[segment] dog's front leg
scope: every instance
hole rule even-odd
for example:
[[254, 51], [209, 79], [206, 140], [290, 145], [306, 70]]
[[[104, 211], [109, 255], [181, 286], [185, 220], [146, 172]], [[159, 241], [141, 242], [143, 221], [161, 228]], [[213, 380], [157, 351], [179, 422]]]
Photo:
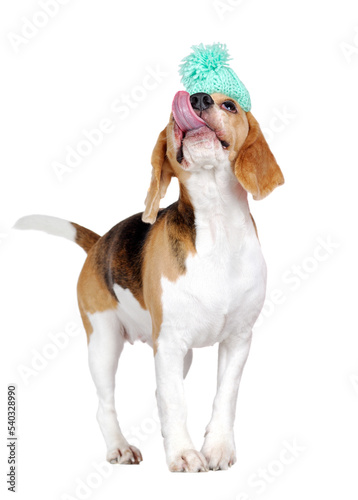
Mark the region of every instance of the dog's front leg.
[[251, 340], [251, 332], [230, 337], [219, 345], [218, 380], [217, 392], [214, 400], [213, 409], [211, 420], [206, 429], [205, 440], [201, 451], [205, 457], [208, 463], [209, 469], [214, 470], [227, 469], [236, 462], [236, 457], [233, 426], [234, 425], [236, 406], [238, 391], [242, 373], [249, 351]]
[[184, 393], [183, 374], [183, 365], [186, 352], [176, 347], [170, 346], [164, 342], [160, 342], [155, 357], [155, 361], [157, 388], [157, 399], [166, 456], [169, 469], [174, 472], [200, 472], [208, 470], [204, 456], [199, 452], [195, 450], [187, 429], [186, 422], [187, 413]]

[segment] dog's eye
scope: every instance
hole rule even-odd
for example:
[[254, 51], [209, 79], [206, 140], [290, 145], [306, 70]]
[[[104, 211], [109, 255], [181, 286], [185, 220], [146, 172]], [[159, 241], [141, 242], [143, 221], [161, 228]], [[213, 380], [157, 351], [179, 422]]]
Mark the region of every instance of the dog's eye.
[[221, 107], [224, 109], [233, 113], [237, 113], [237, 109], [235, 105], [232, 101], [226, 101], [222, 103]]

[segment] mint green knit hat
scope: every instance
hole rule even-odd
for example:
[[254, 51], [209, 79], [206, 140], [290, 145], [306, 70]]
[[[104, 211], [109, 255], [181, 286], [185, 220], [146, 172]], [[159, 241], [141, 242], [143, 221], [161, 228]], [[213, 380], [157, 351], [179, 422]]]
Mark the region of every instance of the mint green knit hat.
[[191, 47], [193, 52], [182, 60], [180, 67], [179, 72], [182, 77], [181, 80], [187, 92], [191, 94], [202, 92], [210, 94], [217, 92], [222, 93], [236, 100], [244, 111], [247, 112], [251, 110], [251, 101], [250, 96], [246, 88], [232, 69], [228, 66], [227, 62], [232, 59], [229, 55], [225, 44], [215, 43], [217, 44], [203, 46], [203, 44]]

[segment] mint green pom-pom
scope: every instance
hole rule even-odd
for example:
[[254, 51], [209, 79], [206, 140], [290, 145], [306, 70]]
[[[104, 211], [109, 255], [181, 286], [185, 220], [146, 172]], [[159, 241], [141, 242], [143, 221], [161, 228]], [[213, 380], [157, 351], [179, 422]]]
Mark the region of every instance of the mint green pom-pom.
[[192, 80], [204, 80], [210, 72], [219, 70], [224, 67], [229, 67], [227, 63], [231, 59], [225, 45], [220, 43], [216, 44], [204, 46], [203, 44], [192, 47], [193, 53], [184, 58], [180, 68], [180, 73], [182, 76], [182, 82], [185, 87], [191, 84]]
[[190, 94], [201, 92], [205, 92], [211, 94], [217, 92], [225, 94], [238, 101], [244, 111], [250, 111], [251, 107], [251, 102], [249, 93], [244, 85], [230, 67], [228, 63], [231, 59], [225, 44], [218, 43], [204, 46], [203, 44], [192, 47], [192, 53], [183, 59], [179, 71], [183, 85]]

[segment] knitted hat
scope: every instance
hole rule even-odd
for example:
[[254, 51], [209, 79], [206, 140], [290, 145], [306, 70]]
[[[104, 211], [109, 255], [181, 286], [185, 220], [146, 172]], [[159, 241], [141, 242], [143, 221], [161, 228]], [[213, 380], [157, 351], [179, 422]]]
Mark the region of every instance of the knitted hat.
[[191, 94], [202, 92], [210, 94], [217, 92], [222, 93], [236, 100], [244, 111], [247, 112], [251, 110], [251, 103], [250, 96], [246, 88], [232, 69], [228, 66], [227, 61], [231, 60], [225, 44], [216, 44], [203, 46], [203, 44], [191, 47], [194, 51], [182, 60], [179, 72], [182, 77], [181, 81], [187, 91]]

